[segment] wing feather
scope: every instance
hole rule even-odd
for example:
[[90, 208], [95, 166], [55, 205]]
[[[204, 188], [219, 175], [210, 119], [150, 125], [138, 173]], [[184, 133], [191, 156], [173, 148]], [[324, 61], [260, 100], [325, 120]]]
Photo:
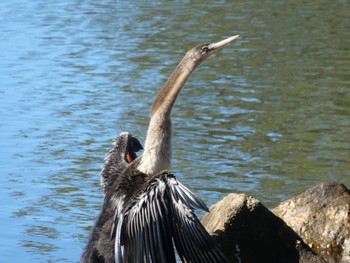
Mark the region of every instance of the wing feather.
[[186, 187], [176, 180], [175, 176], [168, 172], [164, 171], [152, 179], [146, 182], [146, 184], [130, 202], [124, 207], [124, 211], [115, 218], [115, 243], [116, 262], [136, 262], [141, 263], [146, 262], [161, 263], [176, 262], [175, 251], [174, 245], [180, 258], [184, 262], [203, 263], [228, 262], [213, 239], [207, 232], [201, 224], [194, 212], [195, 209], [199, 209], [208, 210], [204, 202]]

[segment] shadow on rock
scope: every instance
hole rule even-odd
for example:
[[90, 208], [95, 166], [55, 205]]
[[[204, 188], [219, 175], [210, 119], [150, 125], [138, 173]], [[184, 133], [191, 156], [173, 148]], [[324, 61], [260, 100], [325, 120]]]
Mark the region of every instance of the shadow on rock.
[[286, 223], [261, 204], [256, 198], [242, 194], [230, 194], [222, 200], [215, 204], [210, 208], [210, 212], [203, 217], [202, 222], [208, 232], [215, 236], [217, 240], [221, 245], [226, 256], [233, 262], [282, 262], [286, 263], [305, 262], [315, 262], [324, 263], [323, 258], [313, 251], [309, 246], [305, 244], [298, 234], [293, 231]]

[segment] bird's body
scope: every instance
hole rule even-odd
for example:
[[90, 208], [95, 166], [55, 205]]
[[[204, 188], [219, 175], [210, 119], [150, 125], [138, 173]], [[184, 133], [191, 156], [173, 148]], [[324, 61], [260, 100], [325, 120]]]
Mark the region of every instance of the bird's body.
[[143, 155], [137, 159], [136, 152], [143, 148], [137, 139], [127, 132], [120, 134], [115, 141], [114, 146], [107, 156], [101, 175], [101, 181], [104, 187], [105, 198], [101, 214], [96, 224], [85, 252], [81, 260], [82, 263], [93, 262], [151, 262], [156, 263], [176, 261], [174, 245], [180, 259], [184, 262], [227, 262], [216, 243], [206, 231], [194, 213], [195, 209], [208, 210], [204, 203], [194, 194], [177, 180], [175, 176], [169, 171], [171, 163], [171, 142], [172, 136], [171, 111], [177, 97], [188, 78], [198, 65], [213, 53], [238, 37], [235, 36], [216, 43], [198, 46], [190, 50], [181, 61], [158, 95], [153, 105]]

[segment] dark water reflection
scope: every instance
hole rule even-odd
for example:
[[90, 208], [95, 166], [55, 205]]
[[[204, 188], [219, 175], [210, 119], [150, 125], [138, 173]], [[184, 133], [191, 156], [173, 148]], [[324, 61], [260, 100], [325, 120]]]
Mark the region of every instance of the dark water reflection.
[[209, 205], [230, 192], [243, 192], [254, 195], [270, 207], [324, 180], [334, 180], [350, 186], [350, 79], [349, 75], [350, 59], [350, 7], [348, 1], [289, 2], [257, 1], [229, 3], [222, 1], [214, 4], [203, 1], [185, 2], [157, 2], [150, 3], [107, 1], [15, 1], [0, 2], [1, 42], [0, 62], [1, 82], [0, 90], [1, 128], [1, 165], [2, 169], [0, 197], [2, 201], [0, 251], [1, 262], [26, 262], [73, 262], [79, 258], [90, 228], [98, 213], [102, 200], [102, 194], [99, 184], [99, 171], [113, 136], [127, 129], [144, 141], [150, 106], [155, 95], [187, 49], [199, 43], [219, 39], [238, 33], [241, 39], [208, 61], [194, 74], [178, 100], [174, 113], [175, 143], [173, 168], [183, 182], [201, 195]]

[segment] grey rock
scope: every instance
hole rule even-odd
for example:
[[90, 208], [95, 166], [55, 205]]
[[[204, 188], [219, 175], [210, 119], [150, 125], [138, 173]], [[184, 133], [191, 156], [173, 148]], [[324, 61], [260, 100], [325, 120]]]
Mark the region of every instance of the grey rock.
[[306, 243], [325, 258], [328, 262], [350, 262], [350, 191], [343, 184], [324, 182], [308, 190], [302, 194], [286, 201], [282, 203], [272, 211], [281, 218], [297, 233], [301, 236]]
[[221, 245], [226, 256], [233, 262], [248, 262], [252, 263], [257, 262], [281, 262], [285, 263], [304, 262], [313, 262], [324, 263], [325, 261], [308, 246], [303, 241], [283, 220], [276, 216], [256, 199], [250, 196], [242, 194], [230, 194], [222, 200], [215, 204], [210, 208], [210, 212], [204, 215], [202, 222], [208, 232], [212, 234]]

